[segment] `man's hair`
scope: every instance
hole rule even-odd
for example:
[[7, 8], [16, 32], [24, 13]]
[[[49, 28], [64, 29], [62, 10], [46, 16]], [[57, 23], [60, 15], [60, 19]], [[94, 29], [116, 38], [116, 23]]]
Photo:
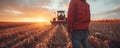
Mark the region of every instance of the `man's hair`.
[[86, 0], [81, 0], [82, 2], [86, 2]]

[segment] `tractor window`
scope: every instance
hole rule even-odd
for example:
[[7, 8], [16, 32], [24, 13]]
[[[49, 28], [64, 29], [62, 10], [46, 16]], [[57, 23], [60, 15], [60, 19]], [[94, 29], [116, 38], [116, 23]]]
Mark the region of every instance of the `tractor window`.
[[65, 16], [65, 14], [63, 13], [59, 13], [58, 16]]

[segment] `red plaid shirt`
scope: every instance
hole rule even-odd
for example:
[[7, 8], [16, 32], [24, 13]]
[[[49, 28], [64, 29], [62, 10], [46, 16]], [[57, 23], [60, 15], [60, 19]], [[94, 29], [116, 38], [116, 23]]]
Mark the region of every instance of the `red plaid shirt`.
[[71, 0], [70, 4], [69, 5], [68, 15], [68, 19], [67, 24], [68, 24], [67, 29], [68, 27], [68, 32], [71, 32], [71, 30], [88, 30], [90, 19], [90, 8], [88, 3], [87, 2], [83, 2], [79, 0]]

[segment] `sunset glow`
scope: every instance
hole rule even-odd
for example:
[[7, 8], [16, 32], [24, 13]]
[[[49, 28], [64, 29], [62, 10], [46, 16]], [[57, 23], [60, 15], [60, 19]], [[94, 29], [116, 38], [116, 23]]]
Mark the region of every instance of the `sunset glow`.
[[39, 22], [49, 22], [49, 20], [41, 19], [39, 20], [37, 21]]

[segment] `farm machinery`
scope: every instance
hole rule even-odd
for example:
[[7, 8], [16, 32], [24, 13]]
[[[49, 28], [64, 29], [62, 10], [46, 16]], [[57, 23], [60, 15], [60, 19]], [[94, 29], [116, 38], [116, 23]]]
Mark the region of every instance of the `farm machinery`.
[[51, 22], [53, 24], [66, 24], [67, 22], [67, 18], [65, 16], [65, 11], [60, 10], [58, 11], [57, 12], [57, 17], [53, 18]]

